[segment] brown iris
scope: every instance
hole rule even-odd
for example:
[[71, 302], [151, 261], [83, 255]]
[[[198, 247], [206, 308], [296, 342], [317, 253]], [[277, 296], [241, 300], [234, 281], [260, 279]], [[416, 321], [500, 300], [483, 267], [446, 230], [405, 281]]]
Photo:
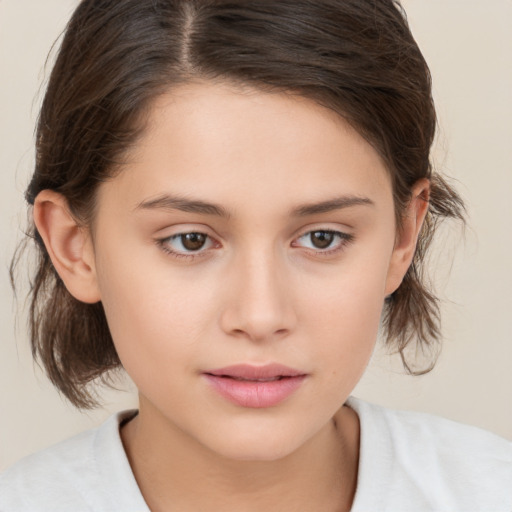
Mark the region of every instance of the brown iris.
[[181, 241], [184, 248], [191, 251], [195, 251], [201, 249], [205, 243], [208, 236], [202, 233], [188, 233], [181, 235]]
[[313, 245], [321, 250], [330, 246], [334, 238], [335, 234], [331, 232], [325, 231], [315, 231], [310, 234]]

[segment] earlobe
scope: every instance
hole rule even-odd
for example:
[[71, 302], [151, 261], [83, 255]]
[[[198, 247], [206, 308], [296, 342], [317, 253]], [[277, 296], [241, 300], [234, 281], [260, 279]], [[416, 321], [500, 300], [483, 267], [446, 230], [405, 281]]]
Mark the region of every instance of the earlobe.
[[94, 251], [88, 230], [78, 225], [70, 211], [65, 197], [58, 193], [50, 190], [43, 190], [37, 196], [34, 203], [33, 215], [36, 227], [43, 240], [49, 255], [56, 270], [70, 293], [77, 299], [86, 303], [94, 303], [100, 301], [100, 295], [97, 283], [94, 261]]
[[424, 178], [417, 181], [414, 185], [411, 192], [411, 199], [407, 208], [402, 218], [402, 224], [398, 234], [391, 258], [387, 277], [385, 295], [388, 296], [398, 289], [408, 269], [412, 262], [414, 256], [419, 235], [428, 210], [430, 191], [430, 183], [428, 179]]

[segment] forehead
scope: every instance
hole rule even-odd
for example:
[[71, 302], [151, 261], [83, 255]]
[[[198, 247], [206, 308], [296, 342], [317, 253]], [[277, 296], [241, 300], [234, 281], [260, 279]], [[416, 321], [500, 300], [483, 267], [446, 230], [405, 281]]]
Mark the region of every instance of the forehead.
[[294, 202], [301, 203], [322, 200], [336, 193], [379, 197], [383, 192], [390, 195], [390, 179], [383, 163], [376, 151], [338, 114], [306, 98], [282, 92], [272, 93], [230, 84], [195, 83], [181, 86], [157, 98], [151, 106], [144, 131], [132, 150], [124, 169], [114, 181], [119, 181], [134, 206], [143, 200], [166, 193], [176, 193], [207, 198], [236, 207], [258, 204], [262, 207], [280, 203], [287, 207]]

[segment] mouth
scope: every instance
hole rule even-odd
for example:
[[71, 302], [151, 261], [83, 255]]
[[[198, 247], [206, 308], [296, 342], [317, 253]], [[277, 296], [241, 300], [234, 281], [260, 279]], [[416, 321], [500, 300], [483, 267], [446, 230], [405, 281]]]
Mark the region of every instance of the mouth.
[[218, 369], [205, 371], [205, 373], [217, 377], [221, 377], [232, 378], [237, 380], [258, 381], [267, 381], [290, 377], [295, 377], [305, 375], [305, 373], [295, 369], [279, 364], [274, 363], [261, 366], [257, 366], [248, 364], [244, 364], [234, 365]]
[[255, 378], [253, 379], [240, 377], [236, 377], [228, 375], [218, 375], [206, 373], [208, 375], [210, 375], [214, 377], [226, 378], [235, 380], [243, 382], [273, 382], [284, 379], [291, 378], [293, 377], [285, 376], [277, 376], [269, 378]]
[[204, 376], [213, 389], [222, 397], [238, 406], [250, 408], [263, 408], [276, 406], [287, 399], [299, 389], [308, 374], [282, 365], [274, 364], [262, 366], [255, 366], [242, 364], [203, 372]]

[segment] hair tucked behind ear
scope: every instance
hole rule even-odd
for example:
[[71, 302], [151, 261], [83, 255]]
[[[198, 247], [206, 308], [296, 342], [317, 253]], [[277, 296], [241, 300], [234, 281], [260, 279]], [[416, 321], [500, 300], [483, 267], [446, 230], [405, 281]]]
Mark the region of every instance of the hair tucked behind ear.
[[[341, 115], [379, 152], [391, 175], [398, 224], [415, 182], [423, 177], [432, 180], [430, 207], [413, 262], [403, 282], [386, 304], [384, 322], [390, 344], [395, 344], [400, 353], [414, 340], [421, 346], [433, 346], [439, 337], [439, 309], [434, 293], [425, 285], [423, 261], [438, 222], [445, 217], [463, 218], [463, 204], [453, 189], [431, 171], [429, 155], [436, 125], [429, 70], [411, 34], [399, 3], [392, 0], [115, 0], [82, 0], [69, 23], [47, 89], [38, 121], [35, 170], [26, 194], [30, 205], [41, 190], [51, 189], [65, 196], [71, 211], [86, 227], [94, 221], [96, 187], [122, 169], [123, 158], [144, 128], [144, 116], [154, 98], [180, 84], [196, 80], [227, 81], [271, 91], [294, 93], [316, 101]], [[32, 283], [30, 318], [33, 355], [41, 361], [53, 383], [78, 407], [92, 407], [97, 403], [85, 385], [120, 365], [101, 304], [83, 305], [69, 294], [53, 267], [37, 230], [30, 228], [38, 253], [38, 268]]]
[[[96, 407], [97, 402], [93, 397], [92, 390], [87, 391], [84, 387], [99, 377], [106, 384], [110, 384], [108, 370], [120, 369], [120, 361], [111, 339], [102, 303], [88, 304], [78, 301], [68, 292], [53, 265], [47, 252], [41, 248], [38, 252], [38, 270], [31, 283], [31, 299], [29, 314], [29, 328], [32, 345], [32, 355], [39, 359], [52, 383], [76, 406], [85, 409]], [[20, 251], [17, 251], [11, 264], [10, 276], [14, 287], [16, 266], [19, 262]], [[40, 238], [32, 233], [33, 238]]]
[[[396, 347], [396, 351], [400, 354], [404, 366], [408, 373], [418, 375], [427, 373], [433, 369], [436, 361], [439, 347], [440, 331], [440, 313], [438, 299], [426, 284], [424, 261], [440, 220], [444, 218], [454, 218], [464, 222], [464, 204], [460, 198], [444, 179], [434, 174], [431, 178], [431, 188], [429, 209], [420, 233], [413, 261], [406, 274], [401, 285], [388, 299], [385, 305], [383, 322], [385, 327], [387, 344]], [[424, 351], [428, 348], [431, 358], [430, 365], [420, 370], [413, 370], [405, 354], [405, 349], [416, 340], [419, 348]]]

